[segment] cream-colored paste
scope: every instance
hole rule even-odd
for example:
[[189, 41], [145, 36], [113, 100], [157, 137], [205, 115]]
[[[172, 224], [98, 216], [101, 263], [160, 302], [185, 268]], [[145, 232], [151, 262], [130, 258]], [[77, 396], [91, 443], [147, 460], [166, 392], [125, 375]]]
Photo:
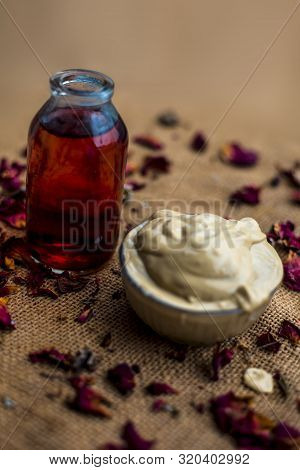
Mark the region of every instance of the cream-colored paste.
[[[270, 293], [268, 289], [268, 279], [262, 278], [262, 282], [257, 282], [261, 264], [261, 272], [264, 273], [264, 247], [259, 245], [266, 244], [266, 237], [255, 220], [251, 218], [244, 218], [239, 221], [226, 219], [209, 213], [190, 215], [168, 210], [157, 211], [134, 235], [131, 245], [136, 252], [138, 262], [143, 268], [149, 277], [161, 290], [160, 296], [164, 292], [172, 294], [190, 303], [212, 302], [216, 304], [225, 305], [229, 303], [241, 307], [245, 311], [249, 311], [262, 303]], [[266, 259], [271, 257], [266, 249]], [[277, 257], [273, 264], [279, 263]], [[260, 249], [252, 250], [257, 245]]]

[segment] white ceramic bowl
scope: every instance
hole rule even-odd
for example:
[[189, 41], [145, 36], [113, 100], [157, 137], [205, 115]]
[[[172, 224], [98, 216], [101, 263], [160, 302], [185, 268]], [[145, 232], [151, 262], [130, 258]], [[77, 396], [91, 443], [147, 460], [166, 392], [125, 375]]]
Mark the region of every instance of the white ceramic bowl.
[[195, 306], [177, 302], [174, 295], [174, 301], [164, 300], [159, 294], [160, 289], [153, 284], [153, 288], [145, 288], [136, 271], [137, 267], [132, 263], [130, 255], [130, 239], [142, 226], [138, 226], [131, 230], [122, 243], [120, 250], [120, 256], [121, 270], [126, 293], [128, 300], [135, 311], [141, 319], [160, 335], [167, 337], [176, 342], [194, 345], [216, 343], [230, 337], [238, 335], [251, 326], [266, 309], [282, 279], [283, 273], [282, 263], [273, 247], [267, 241], [263, 243], [264, 257], [268, 272], [268, 283], [272, 286], [270, 292], [265, 301], [251, 312], [244, 312], [236, 307], [230, 310], [211, 310], [203, 305]]

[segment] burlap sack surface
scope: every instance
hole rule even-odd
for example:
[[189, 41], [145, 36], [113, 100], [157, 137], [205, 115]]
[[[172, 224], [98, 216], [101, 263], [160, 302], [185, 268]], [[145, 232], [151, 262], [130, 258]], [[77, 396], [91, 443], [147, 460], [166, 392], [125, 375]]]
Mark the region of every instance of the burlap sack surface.
[[[10, 300], [9, 307], [17, 326], [15, 331], [1, 334], [0, 394], [12, 399], [16, 406], [7, 410], [1, 404], [0, 419], [1, 446], [6, 449], [93, 449], [101, 447], [107, 441], [119, 442], [119, 433], [125, 421], [131, 419], [145, 438], [156, 439], [155, 449], [233, 449], [234, 444], [230, 437], [219, 433], [208, 409], [201, 416], [189, 404], [193, 400], [208, 404], [211, 398], [231, 390], [239, 394], [250, 393], [242, 383], [243, 372], [247, 366], [242, 352], [237, 353], [231, 364], [223, 369], [219, 382], [212, 382], [206, 373], [211, 361], [213, 347], [189, 347], [185, 362], [179, 363], [166, 357], [166, 352], [173, 350], [173, 345], [153, 332], [140, 321], [127, 303], [123, 290], [121, 277], [117, 273], [118, 261], [116, 256], [111, 264], [98, 274], [101, 286], [95, 306], [96, 316], [82, 326], [74, 321], [81, 309], [81, 302], [88, 299], [94, 290], [92, 284], [81, 292], [64, 295], [57, 300], [29, 297], [22, 287]], [[257, 167], [243, 170], [226, 166], [214, 157], [220, 142], [216, 142], [206, 153], [197, 157], [193, 165], [173, 194], [171, 192], [196, 155], [186, 148], [193, 129], [165, 130], [149, 125], [148, 129], [167, 143], [166, 153], [172, 161], [171, 174], [147, 181], [147, 188], [133, 196], [144, 202], [154, 198], [164, 201], [177, 199], [186, 203], [201, 199], [210, 205], [205, 209], [221, 213], [228, 212], [226, 201], [231, 191], [246, 183], [261, 184], [274, 175], [275, 150], [268, 146], [259, 145], [263, 157]], [[296, 407], [296, 399], [300, 394], [299, 350], [285, 340], [277, 355], [260, 351], [255, 344], [256, 334], [270, 328], [275, 334], [283, 318], [298, 322], [300, 315], [300, 295], [280, 287], [268, 308], [257, 323], [240, 338], [249, 348], [253, 366], [261, 367], [270, 372], [279, 369], [285, 376], [289, 385], [289, 396], [284, 400], [277, 389], [266, 398], [254, 394], [256, 409], [268, 416], [300, 426], [300, 417]], [[28, 353], [50, 346], [73, 353], [87, 345], [101, 360], [95, 374], [95, 383], [113, 403], [113, 417], [109, 420], [80, 414], [68, 408], [66, 402], [74, 394], [66, 379], [66, 373], [58, 370], [49, 378], [51, 367], [46, 365], [34, 365], [28, 362]], [[299, 224], [299, 209], [289, 203], [290, 188], [284, 183], [277, 188], [268, 188], [263, 191], [261, 204], [256, 207], [243, 206], [230, 212], [230, 217], [254, 216], [265, 231], [276, 221], [290, 219]], [[141, 372], [137, 376], [137, 386], [133, 394], [126, 398], [121, 397], [104, 378], [108, 368], [124, 361], [141, 366]], [[175, 419], [164, 413], [153, 413], [150, 409], [153, 399], [144, 393], [144, 387], [152, 380], [166, 381], [181, 392], [168, 400], [181, 411]], [[112, 334], [111, 350], [104, 350], [100, 345], [102, 338], [108, 331]], [[146, 152], [133, 146], [132, 161], [140, 162]], [[119, 300], [112, 300], [112, 293], [121, 289], [122, 295]]]

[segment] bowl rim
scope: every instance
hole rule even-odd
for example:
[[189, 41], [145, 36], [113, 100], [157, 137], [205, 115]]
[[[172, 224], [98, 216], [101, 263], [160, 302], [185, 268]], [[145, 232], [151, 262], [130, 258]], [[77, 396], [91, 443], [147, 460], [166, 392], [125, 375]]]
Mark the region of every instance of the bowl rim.
[[[245, 313], [241, 308], [230, 309], [226, 310], [208, 310], [203, 305], [203, 310], [193, 310], [185, 309], [184, 307], [178, 306], [170, 301], [162, 299], [150, 292], [142, 286], [135, 280], [133, 276], [129, 274], [125, 260], [125, 250], [124, 241], [132, 231], [136, 230], [138, 226], [143, 224], [143, 222], [129, 231], [121, 244], [118, 251], [122, 277], [126, 279], [132, 287], [145, 297], [149, 299], [155, 303], [167, 307], [171, 312], [171, 309], [175, 313], [184, 313], [185, 315], [200, 316], [221, 316], [240, 315]], [[257, 306], [254, 310], [256, 310], [265, 304], [269, 303], [282, 281], [283, 275], [283, 269], [282, 271], [282, 276], [280, 281], [275, 287], [269, 294], [268, 299]], [[253, 312], [246, 312], [250, 315]]]

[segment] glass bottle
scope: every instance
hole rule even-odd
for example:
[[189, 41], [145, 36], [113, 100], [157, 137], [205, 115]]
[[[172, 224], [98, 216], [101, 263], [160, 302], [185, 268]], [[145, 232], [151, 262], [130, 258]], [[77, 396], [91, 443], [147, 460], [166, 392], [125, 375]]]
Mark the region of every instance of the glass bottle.
[[75, 69], [58, 72], [50, 78], [51, 97], [38, 112], [30, 125], [28, 143], [27, 204], [27, 241], [32, 252], [37, 259], [53, 268], [61, 270], [95, 270], [104, 264], [112, 255], [118, 243], [124, 177], [127, 154], [128, 136], [126, 127], [111, 101], [114, 89], [113, 80], [101, 73], [87, 70]]

